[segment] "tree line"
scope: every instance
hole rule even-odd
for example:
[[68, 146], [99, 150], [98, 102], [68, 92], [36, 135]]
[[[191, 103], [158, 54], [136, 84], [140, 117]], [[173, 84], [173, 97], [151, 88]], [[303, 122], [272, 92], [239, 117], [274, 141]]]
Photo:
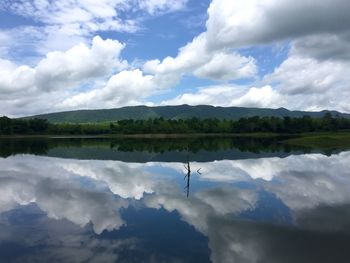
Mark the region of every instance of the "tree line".
[[238, 120], [230, 120], [213, 118], [203, 119], [196, 118], [184, 119], [169, 119], [159, 118], [143, 120], [136, 120], [130, 119], [107, 123], [90, 123], [82, 124], [64, 123], [60, 124], [50, 123], [45, 119], [13, 119], [6, 117], [0, 117], [0, 134], [4, 135], [19, 134], [57, 134], [88, 135], [111, 134], [158, 134], [156, 133], [173, 134], [202, 133], [252, 133], [261, 132], [284, 133], [295, 133], [325, 131], [333, 131], [350, 130], [350, 119], [342, 117], [333, 117], [330, 113], [326, 113], [322, 118], [313, 118], [306, 116], [299, 118], [286, 117], [282, 118], [274, 117], [256, 117], [242, 118]]

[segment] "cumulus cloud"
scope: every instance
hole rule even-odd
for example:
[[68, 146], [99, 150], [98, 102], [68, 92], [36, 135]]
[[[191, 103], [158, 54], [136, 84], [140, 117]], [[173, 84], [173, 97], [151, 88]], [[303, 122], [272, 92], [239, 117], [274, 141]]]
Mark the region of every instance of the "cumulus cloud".
[[350, 20], [348, 13], [350, 9], [350, 5], [348, 1], [344, 0], [326, 0], [321, 2], [316, 0], [300, 1], [297, 2], [289, 0], [275, 1], [277, 0], [265, 0], [261, 1], [257, 0], [240, 1], [222, 0], [213, 0], [208, 10], [209, 18], [206, 24], [210, 46], [216, 48], [221, 46], [236, 47], [266, 43], [270, 43], [286, 39], [292, 39], [298, 37], [319, 33], [331, 33], [349, 31], [348, 27]]
[[[124, 45], [118, 41], [108, 39], [104, 40], [97, 35], [92, 41], [91, 46], [80, 43], [64, 52], [58, 51], [48, 53], [45, 58], [39, 61], [34, 68], [26, 65], [18, 66], [7, 60], [0, 60], [0, 93], [3, 95], [0, 100], [6, 101], [7, 105], [0, 106], [4, 114], [13, 114], [17, 115], [35, 113], [42, 111], [63, 110], [81, 108], [115, 107], [119, 106], [145, 103], [145, 99], [151, 95], [169, 88], [178, 83], [180, 76], [168, 73], [160, 74], [145, 74], [139, 69], [132, 69], [127, 62], [119, 57]], [[90, 88], [80, 89], [85, 85]], [[35, 99], [35, 106], [31, 103]]]
[[185, 93], [174, 98], [169, 100], [164, 101], [160, 104], [165, 105], [173, 105], [182, 104], [199, 105], [208, 104], [216, 106], [226, 106], [255, 107], [268, 107], [273, 108], [280, 107], [286, 104], [283, 100], [282, 96], [270, 86], [264, 86], [260, 88], [254, 87], [251, 88], [243, 86], [228, 86], [223, 85], [221, 86], [207, 87], [198, 89], [196, 92], [190, 93]]
[[350, 19], [347, 14], [350, 9], [350, 5], [348, 1], [339, 0], [335, 1], [304, 1], [296, 3], [288, 0], [278, 1], [257, 1], [253, 0], [242, 2], [236, 1], [214, 0], [208, 9], [209, 17], [207, 24], [207, 40], [209, 48], [214, 49], [225, 47], [243, 47], [264, 44], [271, 44], [286, 40], [291, 41], [291, 50], [287, 59], [271, 74], [264, 77], [264, 83], [269, 85], [273, 88], [261, 88], [259, 93], [254, 87], [247, 93], [244, 101], [240, 99], [236, 100], [237, 105], [243, 104], [249, 106], [265, 106], [259, 101], [259, 96], [271, 97], [271, 102], [264, 105], [277, 105], [295, 109], [318, 110], [328, 108], [343, 111], [349, 111], [345, 98], [349, 95], [348, 76], [350, 75], [348, 62], [349, 30]]
[[[272, 74], [265, 77], [266, 81], [281, 83], [280, 89], [285, 93], [291, 94], [324, 92], [328, 90], [332, 87], [336, 88], [340, 85], [345, 85], [348, 80], [348, 70], [344, 63], [331, 61], [321, 62], [314, 59], [297, 56], [291, 56], [281, 64]], [[300, 70], [301, 66], [303, 70]]]
[[179, 51], [176, 57], [167, 57], [162, 60], [153, 60], [147, 61], [142, 68], [147, 72], [155, 74], [174, 74], [178, 75], [191, 74], [198, 77], [216, 80], [230, 80], [254, 77], [257, 73], [257, 68], [255, 59], [251, 57], [245, 57], [234, 51], [226, 50], [212, 51], [208, 49], [206, 33], [202, 33], [185, 46], [179, 49]]
[[117, 41], [108, 39], [104, 40], [97, 36], [92, 41], [91, 48], [83, 44], [79, 44], [64, 52], [57, 51], [48, 53], [45, 58], [40, 61], [35, 68], [24, 65], [16, 67], [14, 63], [5, 60], [1, 60], [0, 65], [1, 80], [0, 88], [0, 92], [4, 92], [8, 93], [32, 89], [43, 91], [47, 91], [61, 89], [65, 89], [69, 86], [75, 85], [95, 77], [104, 76], [113, 70], [121, 69], [127, 66], [127, 62], [119, 60], [120, 53], [124, 45]]
[[[46, 107], [53, 107], [52, 103], [56, 100], [68, 95], [70, 89], [78, 88], [88, 81], [93, 81], [98, 78], [104, 78], [115, 71], [121, 70], [127, 67], [128, 63], [119, 57], [124, 45], [118, 41], [108, 39], [104, 40], [97, 36], [92, 40], [91, 47], [82, 43], [75, 46], [64, 52], [57, 51], [48, 53], [44, 59], [40, 60], [36, 66], [32, 67], [25, 65], [18, 66], [7, 60], [0, 60], [0, 92], [1, 96], [0, 100], [6, 100], [8, 105], [0, 106], [3, 110], [3, 113], [10, 111], [9, 106], [16, 107], [20, 104], [25, 105], [27, 100], [31, 99], [36, 101], [37, 110], [39, 110], [40, 103], [44, 103], [48, 96], [52, 96], [51, 106], [47, 104]], [[15, 109], [10, 110], [15, 113]], [[47, 110], [43, 108], [40, 110]]]
[[63, 109], [81, 107], [85, 108], [92, 107], [105, 107], [109, 108], [117, 106], [142, 104], [143, 100], [153, 94], [172, 85], [173, 81], [177, 81], [177, 79], [160, 77], [149, 75], [144, 75], [142, 71], [138, 69], [133, 70], [128, 70], [122, 71], [112, 76], [104, 87], [91, 90], [87, 92], [81, 92], [65, 100], [56, 106]]
[[[241, 2], [237, 1], [213, 0], [208, 10], [207, 31], [195, 38], [191, 43], [180, 49], [178, 56], [174, 58], [169, 57], [158, 63], [152, 62], [145, 65], [158, 72], [171, 71], [177, 71], [181, 68], [187, 71], [193, 70], [194, 76], [220, 80], [226, 80], [256, 75], [255, 59], [248, 62], [249, 58], [234, 54], [221, 53], [232, 49], [263, 44], [272, 44], [286, 40], [291, 41], [291, 50], [287, 59], [272, 73], [263, 78], [262, 84], [258, 82], [258, 87], [245, 88], [245, 93], [235, 98], [231, 98], [230, 92], [223, 97], [222, 86], [216, 90], [216, 95], [214, 90], [205, 88], [193, 93], [186, 93], [164, 103], [178, 104], [183, 103], [197, 104], [210, 103], [217, 105], [225, 105], [264, 107], [285, 107], [293, 109], [320, 110], [327, 108], [349, 112], [349, 107], [345, 99], [349, 92], [348, 79], [350, 75], [347, 54], [347, 50], [349, 46], [349, 16], [350, 4], [346, 1], [306, 1], [295, 3], [289, 0], [277, 1], [257, 1], [253, 0]], [[195, 56], [197, 50], [202, 50], [201, 60]], [[204, 56], [213, 56], [205, 60]], [[243, 71], [247, 74], [238, 74]]]
[[319, 60], [315, 58], [300, 55], [292, 52], [288, 58], [270, 74], [264, 76], [262, 80], [255, 83], [259, 85], [255, 87], [250, 87], [247, 85], [236, 86], [230, 85], [220, 85], [200, 88], [193, 92], [188, 93], [184, 93], [172, 99], [161, 101], [161, 105], [192, 104], [190, 105], [209, 104], [219, 106], [267, 107], [272, 108], [284, 107], [293, 110], [303, 110], [318, 111], [326, 109], [331, 109], [346, 112], [350, 111], [349, 104], [347, 99], [350, 95], [349, 77], [350, 73], [349, 69], [350, 64], [345, 60]]
[[253, 87], [248, 90], [248, 92], [241, 97], [232, 101], [232, 105], [236, 105], [250, 107], [270, 107], [274, 108], [284, 103], [281, 101], [281, 97], [277, 92], [273, 90], [271, 86], [266, 86], [259, 88]]
[[257, 73], [257, 67], [255, 61], [252, 57], [245, 57], [241, 56], [237, 53], [232, 53], [230, 54], [222, 52], [219, 52], [214, 54], [212, 58], [206, 63], [202, 65], [198, 68], [194, 70], [194, 75], [198, 77], [207, 78], [215, 80], [231, 80], [236, 79], [254, 77]]
[[83, 44], [79, 44], [64, 52], [52, 52], [48, 53], [45, 59], [41, 60], [35, 68], [37, 85], [42, 89], [54, 89], [61, 88], [62, 83], [74, 83], [89, 80], [87, 79], [106, 75], [113, 70], [119, 70], [127, 66], [127, 62], [119, 60], [119, 56], [121, 51], [125, 46], [118, 41], [109, 39], [103, 40], [98, 36], [92, 40], [92, 44], [90, 48]]
[[[12, 45], [14, 37], [21, 32], [27, 32], [29, 43], [21, 36], [18, 42], [27, 44], [33, 49], [35, 45], [45, 57], [33, 66], [23, 65], [4, 60], [0, 61], [0, 100], [5, 102], [0, 107], [3, 114], [16, 115], [25, 115], [46, 111], [85, 108], [116, 107], [139, 104], [209, 104], [225, 106], [284, 107], [296, 110], [314, 110], [331, 109], [350, 112], [346, 99], [349, 95], [349, 46], [350, 40], [349, 19], [350, 4], [345, 0], [305, 1], [297, 2], [289, 0], [250, 0], [246, 1], [214, 0], [210, 3], [205, 31], [197, 35], [187, 44], [179, 48], [177, 55], [145, 61], [139, 69], [129, 65], [118, 56], [125, 46], [116, 40], [105, 40], [95, 37], [90, 48], [88, 41], [96, 32], [119, 31], [132, 33], [140, 27], [140, 21], [136, 16], [147, 14], [153, 16], [184, 9], [188, 1], [136, 0], [70, 1], [18, 1], [4, 1], [0, 5], [1, 9], [36, 20], [39, 25], [0, 31], [0, 53], [9, 53], [8, 47]], [[270, 47], [277, 44], [290, 47], [287, 59], [263, 77], [258, 68], [260, 57], [247, 49], [263, 45]], [[177, 97], [160, 102], [150, 102], [151, 96], [178, 86], [185, 75], [209, 81], [214, 85], [178, 95]], [[235, 81], [246, 80], [245, 85], [234, 85]]]
[[28, 88], [32, 88], [34, 86], [35, 76], [35, 69], [29, 67], [24, 65], [18, 67], [10, 61], [6, 60], [0, 60], [0, 80], [1, 78], [0, 85], [0, 92], [5, 94], [3, 95], [7, 95], [10, 93], [17, 92]]
[[[320, 3], [315, 1], [295, 3], [288, 0], [280, 1], [257, 1], [253, 0], [242, 2], [237, 1], [213, 0], [208, 10], [207, 30], [193, 39], [190, 43], [180, 49], [177, 57], [167, 57], [162, 60], [153, 60], [145, 63], [144, 70], [154, 74], [192, 74], [197, 77], [223, 81], [253, 77], [257, 74], [256, 60], [251, 57], [245, 57], [236, 52], [236, 48], [265, 44], [271, 44], [285, 40], [294, 41], [288, 59], [270, 75], [265, 77], [262, 86], [246, 88], [245, 93], [236, 98], [230, 97], [231, 93], [223, 95], [223, 88], [205, 88], [193, 93], [186, 93], [161, 103], [179, 104], [183, 103], [196, 104], [211, 103], [215, 105], [227, 105], [262, 107], [286, 107], [295, 109], [319, 110], [329, 107], [337, 110], [348, 111], [346, 104], [337, 94], [334, 89], [345, 92], [350, 89], [346, 86], [349, 67], [341, 62], [333, 62], [334, 59], [346, 60], [346, 55], [342, 57], [348, 46], [348, 30], [349, 18], [347, 14], [350, 7], [345, 1], [328, 1]], [[302, 98], [296, 95], [300, 92], [304, 94]], [[199, 50], [201, 55], [197, 56]], [[335, 103], [340, 100], [339, 104]]]
[[[214, 86], [200, 88], [196, 92], [190, 93], [184, 93], [176, 97], [169, 100], [165, 100], [161, 102], [161, 105], [175, 105], [182, 104], [197, 105], [201, 105], [208, 104], [216, 106], [230, 106], [233, 99], [242, 96], [246, 88], [238, 86], [222, 85]], [[222, 95], [225, 94], [225, 96]]]
[[350, 88], [349, 84], [350, 76], [349, 65], [348, 61], [330, 60], [320, 61], [315, 58], [297, 55], [292, 53], [274, 72], [264, 77], [264, 82], [273, 84], [275, 88], [283, 97], [285, 106], [294, 109], [319, 110], [326, 108], [349, 112], [350, 108], [346, 98], [350, 95]]

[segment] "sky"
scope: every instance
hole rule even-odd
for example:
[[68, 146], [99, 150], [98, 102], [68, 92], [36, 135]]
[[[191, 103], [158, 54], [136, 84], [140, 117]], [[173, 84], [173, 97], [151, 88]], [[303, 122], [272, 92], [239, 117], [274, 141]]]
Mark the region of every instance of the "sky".
[[180, 104], [280, 108], [316, 111], [327, 109], [350, 113], [350, 0], [344, 0], [185, 0], [0, 0], [0, 114], [14, 117], [61, 111], [81, 109], [114, 108], [133, 105], [176, 105]]

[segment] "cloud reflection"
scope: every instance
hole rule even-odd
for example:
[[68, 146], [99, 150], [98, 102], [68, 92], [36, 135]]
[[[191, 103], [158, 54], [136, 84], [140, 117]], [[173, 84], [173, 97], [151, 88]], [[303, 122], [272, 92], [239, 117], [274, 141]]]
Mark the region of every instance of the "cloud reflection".
[[[184, 168], [182, 163], [127, 163], [116, 161], [78, 160], [42, 157], [27, 155], [19, 155], [0, 160], [0, 214], [34, 203], [51, 219], [66, 220], [83, 228], [91, 223], [95, 233], [100, 234], [105, 230], [116, 230], [128, 223], [121, 215], [121, 210], [130, 206], [145, 207], [156, 209], [163, 208], [169, 212], [176, 211], [184, 221], [208, 238], [212, 262], [257, 262], [261, 261], [276, 262], [285, 261], [287, 254], [292, 262], [306, 262], [303, 254], [298, 253], [298, 249], [302, 249], [301, 245], [310, 246], [309, 252], [313, 255], [315, 261], [324, 262], [324, 251], [317, 252], [318, 246], [309, 245], [317, 241], [336, 253], [338, 245], [341, 257], [348, 256], [343, 250], [341, 241], [346, 239], [350, 231], [348, 220], [350, 216], [347, 212], [350, 204], [350, 152], [344, 152], [328, 157], [320, 154], [292, 155], [285, 158], [265, 158], [230, 161], [226, 160], [207, 163], [191, 163], [191, 170], [201, 169], [201, 173], [192, 178], [192, 183], [197, 185], [188, 199], [183, 192], [183, 176]], [[269, 200], [261, 200], [261, 192], [268, 192], [289, 209], [293, 216], [293, 225], [279, 225], [274, 221], [259, 223], [241, 216], [246, 212], [255, 213], [263, 201], [271, 204]], [[64, 253], [80, 253], [75, 250], [69, 250]], [[0, 235], [2, 240], [6, 236], [6, 231]], [[288, 248], [288, 242], [294, 245]], [[274, 246], [280, 251], [273, 251]], [[83, 249], [81, 253], [88, 253]]]

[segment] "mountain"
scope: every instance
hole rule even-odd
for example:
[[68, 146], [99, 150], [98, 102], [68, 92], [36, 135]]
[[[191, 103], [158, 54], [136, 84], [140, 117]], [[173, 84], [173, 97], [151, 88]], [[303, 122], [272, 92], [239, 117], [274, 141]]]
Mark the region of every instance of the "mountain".
[[268, 116], [283, 117], [287, 116], [292, 117], [301, 117], [305, 115], [308, 115], [312, 117], [321, 117], [328, 112], [335, 116], [350, 118], [350, 114], [342, 113], [335, 111], [307, 112], [305, 111], [291, 111], [284, 108], [273, 109], [265, 108], [226, 107], [217, 107], [206, 105], [191, 106], [189, 105], [180, 105], [176, 106], [159, 106], [155, 107], [141, 106], [133, 106], [111, 109], [85, 110], [81, 110], [61, 112], [37, 115], [33, 116], [25, 117], [25, 119], [34, 118], [42, 118], [54, 123], [60, 123], [64, 122], [75, 123], [102, 122], [106, 122], [115, 121], [123, 119], [144, 119], [162, 117], [166, 119], [182, 119], [194, 117], [203, 118], [233, 119], [236, 120], [245, 117], [259, 116], [261, 117]]

